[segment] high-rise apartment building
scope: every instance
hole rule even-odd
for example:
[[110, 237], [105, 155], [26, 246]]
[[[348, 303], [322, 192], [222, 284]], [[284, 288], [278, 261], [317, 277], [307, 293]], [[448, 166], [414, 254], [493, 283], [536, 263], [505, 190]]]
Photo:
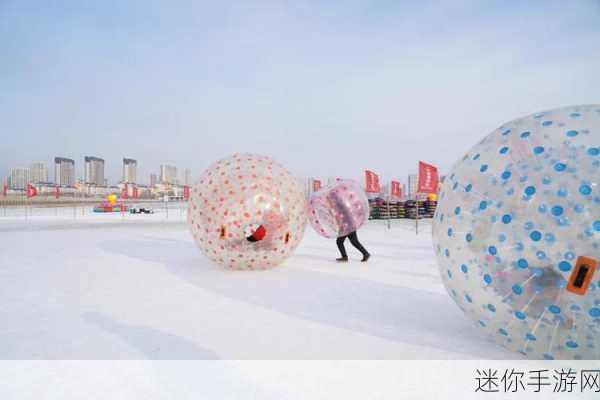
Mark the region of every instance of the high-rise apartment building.
[[137, 173], [137, 161], [133, 159], [127, 158], [123, 158], [123, 167], [122, 182], [127, 183], [136, 183]]
[[93, 184], [99, 186], [104, 186], [105, 182], [104, 175], [104, 160], [100, 158], [92, 156], [86, 156], [84, 159], [85, 163], [84, 180], [85, 184]]
[[184, 171], [184, 185], [188, 186], [192, 184], [192, 182], [191, 169], [187, 168]]
[[55, 184], [59, 186], [68, 187], [73, 187], [75, 184], [75, 167], [74, 160], [62, 157], [55, 157]]
[[27, 184], [31, 182], [30, 175], [30, 168], [13, 168], [10, 173], [9, 180], [9, 187], [12, 189], [25, 189]]
[[418, 175], [416, 174], [409, 174], [408, 177], [408, 197], [413, 199], [416, 197], [418, 184]]
[[167, 184], [177, 184], [177, 168], [174, 166], [166, 164], [164, 164], [160, 166], [160, 183]]
[[150, 174], [150, 186], [153, 187], [158, 183], [158, 178], [156, 174]]
[[45, 163], [40, 162], [32, 163], [30, 170], [31, 170], [31, 174], [30, 178], [32, 183], [48, 183], [48, 170]]

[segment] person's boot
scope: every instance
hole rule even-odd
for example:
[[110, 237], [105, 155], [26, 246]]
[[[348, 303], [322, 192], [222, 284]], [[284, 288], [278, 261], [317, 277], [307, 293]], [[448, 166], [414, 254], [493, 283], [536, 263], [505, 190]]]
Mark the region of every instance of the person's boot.
[[335, 260], [338, 262], [348, 262], [348, 257], [346, 256], [338, 258]]
[[369, 257], [370, 259], [370, 255], [371, 254], [368, 253], [364, 254], [362, 259], [361, 262], [365, 262], [368, 261]]

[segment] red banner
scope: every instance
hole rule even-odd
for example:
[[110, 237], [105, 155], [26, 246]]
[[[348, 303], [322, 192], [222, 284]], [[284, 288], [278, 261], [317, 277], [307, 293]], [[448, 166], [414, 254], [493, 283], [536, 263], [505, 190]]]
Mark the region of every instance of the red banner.
[[121, 192], [121, 198], [124, 199], [128, 199], [128, 185], [129, 184], [125, 183], [123, 188]]
[[190, 194], [190, 187], [186, 185], [185, 185], [183, 189], [183, 196], [185, 201], [189, 200]]
[[369, 193], [380, 193], [381, 191], [380, 183], [379, 182], [379, 178], [377, 174], [369, 170], [366, 170], [365, 173], [366, 182], [366, 186], [365, 191]]
[[138, 199], [139, 197], [139, 190], [137, 186], [133, 186], [132, 193], [132, 195], [134, 199]]
[[321, 182], [322, 181], [313, 179], [312, 184], [313, 193], [314, 192], [316, 192], [320, 190], [321, 188]]
[[401, 187], [400, 182], [396, 181], [391, 181], [391, 196], [393, 197], [400, 198], [402, 193], [401, 192]]
[[57, 186], [55, 188], [55, 198], [58, 199], [59, 199], [61, 195], [60, 188], [61, 187]]
[[27, 198], [30, 198], [36, 196], [38, 193], [36, 187], [30, 184], [27, 184], [26, 192]]
[[437, 168], [432, 165], [419, 161], [419, 171], [417, 193], [437, 193], [439, 181]]

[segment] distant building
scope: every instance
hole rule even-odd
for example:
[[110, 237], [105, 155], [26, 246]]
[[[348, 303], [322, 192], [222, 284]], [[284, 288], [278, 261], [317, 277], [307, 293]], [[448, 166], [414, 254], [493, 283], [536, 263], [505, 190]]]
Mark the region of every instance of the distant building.
[[154, 187], [158, 182], [158, 178], [156, 174], [150, 174], [150, 187]]
[[171, 165], [164, 164], [160, 166], [160, 183], [165, 184], [177, 184], [177, 169], [176, 167]]
[[10, 173], [9, 180], [9, 187], [12, 189], [25, 189], [27, 184], [31, 182], [30, 175], [30, 168], [13, 168]]
[[388, 183], [381, 184], [381, 186], [380, 194], [377, 195], [386, 197], [390, 195], [391, 195], [391, 186], [389, 183]]
[[192, 184], [192, 180], [191, 171], [188, 167], [184, 171], [184, 185], [188, 186]]
[[30, 170], [31, 170], [31, 174], [30, 178], [32, 183], [45, 183], [49, 182], [48, 179], [48, 170], [45, 164], [46, 163], [38, 162], [32, 164]]
[[87, 156], [84, 158], [85, 164], [84, 179], [84, 183], [89, 184], [93, 184], [99, 186], [104, 186], [105, 182], [104, 177], [104, 160], [100, 158], [92, 156]]
[[408, 197], [413, 199], [416, 197], [418, 185], [418, 175], [416, 174], [409, 174], [408, 177]]
[[137, 173], [137, 161], [133, 159], [127, 158], [123, 158], [123, 169], [122, 182], [127, 183], [136, 183]]
[[68, 187], [73, 187], [75, 184], [75, 169], [74, 160], [66, 158], [60, 157], [55, 157], [55, 184], [59, 186]]

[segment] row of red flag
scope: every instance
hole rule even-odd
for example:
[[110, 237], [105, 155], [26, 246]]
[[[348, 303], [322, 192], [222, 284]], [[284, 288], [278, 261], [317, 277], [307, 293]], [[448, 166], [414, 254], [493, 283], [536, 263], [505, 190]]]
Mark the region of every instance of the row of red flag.
[[[439, 182], [438, 170], [435, 166], [419, 161], [419, 168], [417, 190], [418, 193], [437, 193]], [[369, 193], [381, 193], [381, 187], [378, 175], [374, 171], [365, 170], [365, 191]], [[400, 198], [402, 196], [401, 185], [399, 181], [390, 181], [391, 191], [391, 196]], [[38, 193], [37, 188], [31, 184], [27, 184], [26, 191], [27, 198], [35, 197]], [[120, 197], [123, 199], [129, 199], [129, 188], [128, 184], [124, 184]], [[312, 182], [314, 192], [320, 190], [322, 186], [321, 181], [314, 179]], [[183, 189], [183, 196], [185, 200], [189, 200], [190, 192], [190, 187], [186, 185]], [[139, 188], [133, 185], [131, 198], [139, 199]], [[55, 196], [57, 199], [61, 197], [60, 186], [55, 186]], [[3, 196], [7, 197], [8, 187], [5, 183], [3, 186]]]
[[[438, 191], [439, 181], [439, 176], [437, 168], [430, 164], [420, 161], [419, 160], [418, 171], [418, 175], [416, 193], [435, 193]], [[365, 180], [366, 182], [365, 191], [369, 193], [381, 193], [381, 188], [378, 175], [372, 171], [366, 169], [365, 174]], [[391, 188], [390, 192], [393, 197], [402, 197], [400, 181], [391, 181], [390, 184]]]
[[[27, 184], [25, 191], [27, 198], [30, 198], [35, 196], [38, 195], [38, 190], [35, 186], [31, 184]], [[8, 193], [8, 185], [4, 183], [2, 193], [3, 197], [7, 197]], [[55, 186], [55, 197], [58, 199], [61, 195], [59, 186]]]
[[[437, 168], [430, 164], [419, 161], [418, 174], [417, 193], [437, 193], [439, 182], [439, 177]], [[378, 175], [374, 172], [369, 170], [365, 170], [365, 191], [369, 193], [381, 193], [381, 187]], [[397, 181], [390, 181], [390, 192], [392, 197], [400, 198], [402, 195], [401, 184]], [[322, 188], [321, 181], [316, 179], [312, 181], [312, 188], [315, 193]]]

